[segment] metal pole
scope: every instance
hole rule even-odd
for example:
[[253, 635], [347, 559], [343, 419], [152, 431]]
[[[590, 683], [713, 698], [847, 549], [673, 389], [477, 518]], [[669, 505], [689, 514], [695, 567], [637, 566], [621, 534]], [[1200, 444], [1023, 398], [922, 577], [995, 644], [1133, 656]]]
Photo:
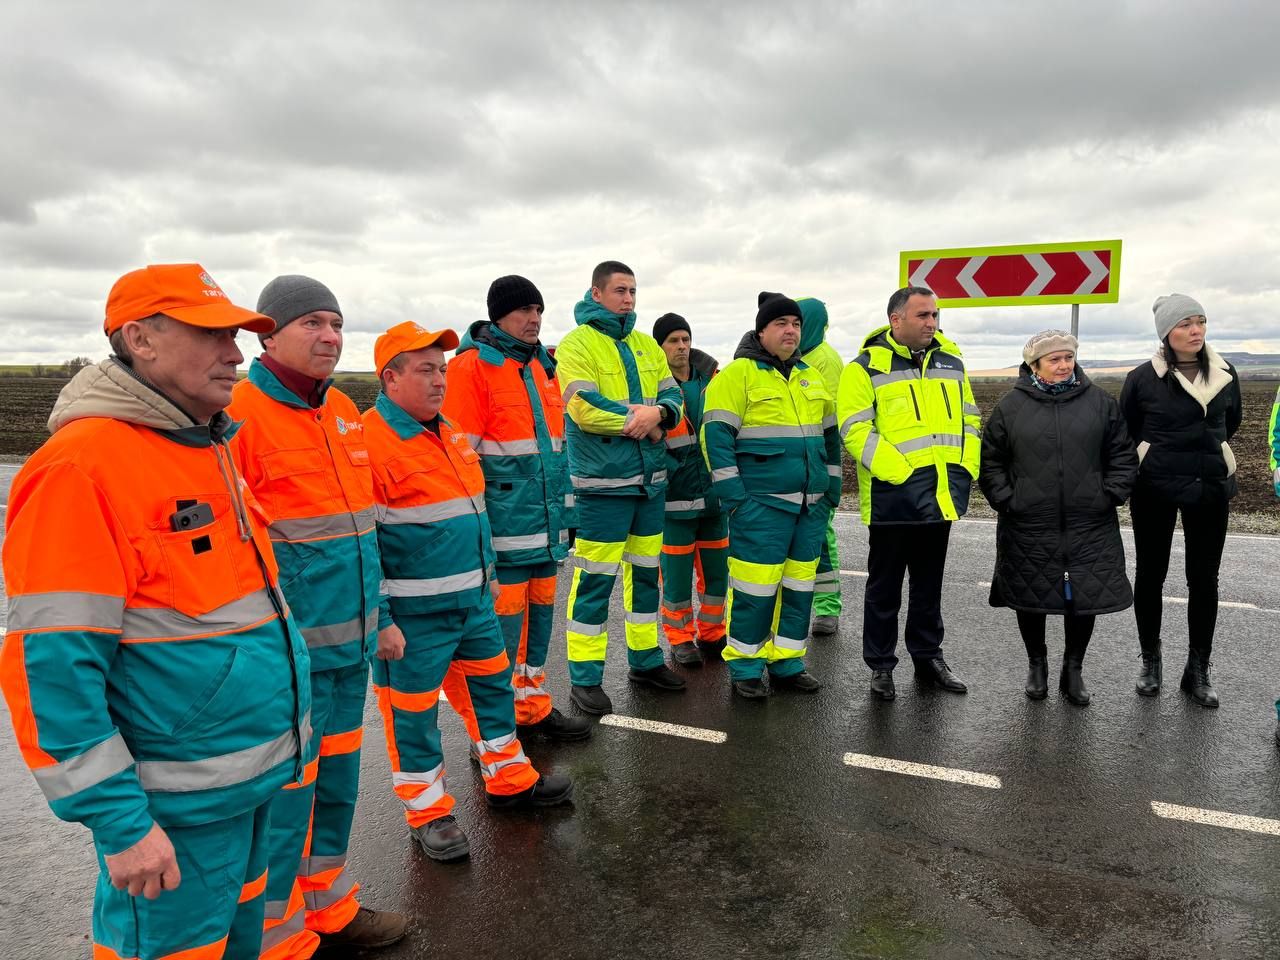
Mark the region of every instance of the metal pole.
[[1079, 304], [1071, 304], [1071, 334], [1078, 339], [1079, 333]]

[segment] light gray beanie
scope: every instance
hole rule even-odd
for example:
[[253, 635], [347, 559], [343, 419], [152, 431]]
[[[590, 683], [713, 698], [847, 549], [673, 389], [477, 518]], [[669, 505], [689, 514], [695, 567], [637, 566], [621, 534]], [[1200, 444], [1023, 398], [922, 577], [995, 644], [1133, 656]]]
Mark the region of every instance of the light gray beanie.
[[1037, 360], [1051, 353], [1070, 350], [1073, 354], [1078, 352], [1078, 339], [1066, 331], [1051, 329], [1032, 335], [1024, 347], [1022, 357], [1027, 366], [1032, 368]]
[[1157, 298], [1153, 305], [1155, 327], [1159, 339], [1163, 341], [1177, 324], [1188, 317], [1195, 316], [1205, 316], [1205, 311], [1200, 303], [1188, 296], [1176, 293]]
[[[273, 319], [277, 323], [273, 334], [300, 317], [316, 311], [331, 311], [341, 316], [342, 312], [334, 295], [327, 286], [314, 279], [300, 275], [283, 275], [275, 278], [264, 287], [257, 301], [257, 311]], [[270, 335], [260, 335], [260, 340]]]

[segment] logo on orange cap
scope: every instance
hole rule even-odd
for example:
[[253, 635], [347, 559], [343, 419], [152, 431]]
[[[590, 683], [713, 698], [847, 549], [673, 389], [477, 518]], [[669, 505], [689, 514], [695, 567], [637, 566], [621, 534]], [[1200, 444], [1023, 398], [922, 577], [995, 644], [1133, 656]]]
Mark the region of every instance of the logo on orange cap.
[[200, 264], [152, 265], [127, 273], [116, 281], [108, 297], [103, 331], [109, 335], [130, 322], [161, 314], [192, 326], [214, 329], [241, 328], [257, 333], [270, 333], [276, 325], [270, 317], [234, 305], [208, 272]]

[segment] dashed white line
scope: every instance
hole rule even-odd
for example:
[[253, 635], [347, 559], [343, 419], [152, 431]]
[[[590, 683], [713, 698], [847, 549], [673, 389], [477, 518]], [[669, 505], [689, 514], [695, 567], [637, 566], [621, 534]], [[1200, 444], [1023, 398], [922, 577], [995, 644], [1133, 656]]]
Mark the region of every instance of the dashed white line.
[[846, 753], [842, 759], [846, 765], [911, 776], [921, 777], [992, 789], [1001, 789], [1002, 783], [998, 777], [966, 770], [942, 767], [856, 753]]
[[842, 569], [838, 572], [844, 576], [850, 576], [866, 578], [870, 575], [867, 571], [851, 570]]
[[1270, 819], [1152, 801], [1151, 806], [1153, 813], [1162, 818], [1274, 836], [1280, 836], [1280, 820]]
[[[1219, 600], [1218, 607], [1248, 610], [1263, 613], [1280, 613], [1280, 610], [1259, 607], [1255, 603]], [[1161, 599], [1167, 603], [1186, 605], [1189, 601], [1187, 597], [1165, 596]], [[989, 588], [993, 585], [990, 581], [977, 581], [978, 587]]]
[[700, 728], [617, 714], [606, 714], [600, 718], [599, 724], [679, 737], [710, 743], [721, 744], [727, 742], [727, 733], [717, 730]]

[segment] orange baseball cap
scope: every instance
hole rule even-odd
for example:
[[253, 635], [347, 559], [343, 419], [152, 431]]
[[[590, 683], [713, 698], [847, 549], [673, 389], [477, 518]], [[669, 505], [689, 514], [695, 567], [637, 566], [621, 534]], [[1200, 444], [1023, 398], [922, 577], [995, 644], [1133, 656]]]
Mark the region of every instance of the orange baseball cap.
[[375, 344], [375, 358], [376, 374], [380, 377], [387, 364], [399, 354], [436, 346], [444, 350], [456, 349], [460, 342], [457, 334], [449, 328], [431, 332], [413, 321], [405, 321], [390, 328], [378, 338]]
[[103, 330], [108, 336], [128, 322], [160, 314], [193, 326], [214, 329], [237, 327], [261, 334], [272, 333], [276, 324], [270, 317], [232, 304], [225, 293], [201, 265], [192, 263], [151, 265], [125, 274], [115, 282], [108, 297]]

